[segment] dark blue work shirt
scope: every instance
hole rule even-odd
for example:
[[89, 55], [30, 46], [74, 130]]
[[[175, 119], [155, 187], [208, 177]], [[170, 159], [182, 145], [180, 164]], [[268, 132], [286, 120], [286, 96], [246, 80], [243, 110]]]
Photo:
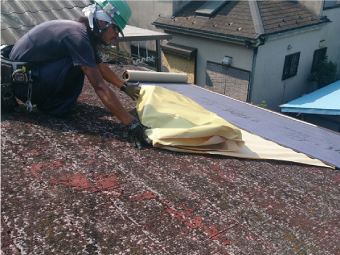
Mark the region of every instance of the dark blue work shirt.
[[48, 21], [34, 27], [19, 40], [14, 46], [10, 54], [9, 58], [15, 60], [31, 62], [38, 64], [50, 63], [65, 58], [71, 58], [74, 66], [85, 66], [98, 68], [97, 67], [96, 63], [101, 63], [102, 61], [97, 50], [91, 46], [85, 25], [79, 22], [67, 20], [55, 20], [51, 21]]

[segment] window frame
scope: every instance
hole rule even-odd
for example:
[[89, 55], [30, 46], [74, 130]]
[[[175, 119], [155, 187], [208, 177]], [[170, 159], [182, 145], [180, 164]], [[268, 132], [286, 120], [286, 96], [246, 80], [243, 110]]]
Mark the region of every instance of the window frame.
[[301, 52], [295, 52], [297, 53], [290, 54], [285, 56], [285, 60], [283, 69], [282, 80], [285, 80], [292, 77], [297, 75], [300, 58]]

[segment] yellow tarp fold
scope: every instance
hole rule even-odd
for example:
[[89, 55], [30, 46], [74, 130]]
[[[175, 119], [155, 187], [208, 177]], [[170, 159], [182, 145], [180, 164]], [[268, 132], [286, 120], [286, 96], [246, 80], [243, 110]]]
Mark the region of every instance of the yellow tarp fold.
[[192, 100], [182, 95], [164, 88], [156, 86], [142, 86], [136, 109], [141, 122], [152, 129], [146, 130], [148, 137], [152, 140], [153, 146], [169, 150], [181, 152], [198, 153], [215, 154], [245, 158], [258, 159], [273, 159], [277, 160], [290, 161], [312, 165], [331, 167], [317, 159], [311, 158], [304, 154], [282, 146], [261, 137], [238, 128], [217, 115], [207, 110]]
[[140, 120], [144, 125], [152, 127], [152, 130], [147, 130], [147, 134], [152, 141], [154, 146], [158, 147], [163, 146], [173, 146], [181, 148], [189, 148], [195, 150], [210, 151], [208, 150], [229, 151], [236, 151], [241, 149], [244, 145], [241, 133], [238, 128], [211, 112], [202, 107], [190, 99], [179, 94], [157, 86], [143, 86], [141, 90], [137, 106], [137, 110]]

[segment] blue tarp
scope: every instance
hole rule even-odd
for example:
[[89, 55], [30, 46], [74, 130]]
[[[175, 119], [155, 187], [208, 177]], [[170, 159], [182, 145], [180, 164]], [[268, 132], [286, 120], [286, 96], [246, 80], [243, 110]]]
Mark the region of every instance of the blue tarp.
[[288, 112], [305, 113], [312, 114], [335, 115], [340, 115], [340, 80], [336, 82], [329, 85], [318, 90], [287, 103], [280, 106], [281, 108], [281, 112]]

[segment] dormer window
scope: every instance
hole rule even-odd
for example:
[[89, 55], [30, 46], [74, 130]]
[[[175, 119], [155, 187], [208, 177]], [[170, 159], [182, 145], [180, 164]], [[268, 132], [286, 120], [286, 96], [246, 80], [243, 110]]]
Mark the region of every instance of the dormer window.
[[210, 17], [214, 15], [228, 0], [221, 1], [217, 1], [211, 0], [213, 1], [207, 1], [200, 7], [195, 11], [196, 15], [199, 16]]

